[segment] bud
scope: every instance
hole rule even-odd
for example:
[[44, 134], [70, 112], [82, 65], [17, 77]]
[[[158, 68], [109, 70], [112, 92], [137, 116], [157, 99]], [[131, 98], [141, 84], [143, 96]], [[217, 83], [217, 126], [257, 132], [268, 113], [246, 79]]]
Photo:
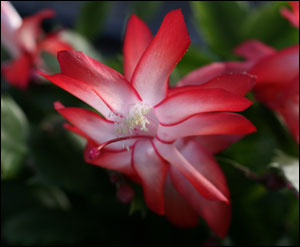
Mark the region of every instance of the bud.
[[134, 196], [134, 192], [130, 185], [126, 183], [123, 183], [118, 187], [117, 192], [117, 199], [121, 202], [125, 204], [130, 203]]

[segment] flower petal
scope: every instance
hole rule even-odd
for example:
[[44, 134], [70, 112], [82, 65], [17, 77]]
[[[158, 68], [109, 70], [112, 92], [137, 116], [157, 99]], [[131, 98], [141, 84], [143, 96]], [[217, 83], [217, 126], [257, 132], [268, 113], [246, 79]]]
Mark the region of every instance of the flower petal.
[[237, 74], [224, 74], [216, 77], [206, 82], [199, 84], [199, 86], [195, 84], [196, 85], [188, 85], [175, 88], [174, 88], [168, 93], [168, 97], [176, 93], [181, 92], [188, 90], [192, 90], [202, 88], [202, 89], [209, 88], [216, 88], [223, 89], [231, 93], [242, 96], [245, 96], [247, 92], [248, 92], [252, 89], [255, 84], [255, 77], [251, 75], [247, 74], [239, 74], [235, 73]]
[[86, 162], [106, 169], [115, 170], [127, 175], [129, 178], [138, 183], [140, 183], [140, 180], [135, 172], [132, 168], [131, 162], [132, 152], [131, 150], [127, 151], [129, 150], [118, 152], [114, 151], [114, 152], [107, 151], [103, 152], [100, 156], [95, 159], [90, 160], [89, 156], [90, 150], [98, 146], [99, 145], [92, 140], [92, 139], [79, 129], [76, 127], [68, 124], [64, 124], [64, 127], [69, 130], [87, 139], [88, 141], [84, 151], [84, 158]]
[[177, 226], [182, 227], [193, 227], [197, 226], [199, 219], [198, 214], [194, 211], [183, 197], [181, 197], [175, 188], [172, 182], [169, 173], [166, 178], [165, 187], [165, 212], [166, 216], [171, 222]]
[[168, 167], [166, 163], [158, 156], [150, 141], [139, 141], [134, 145], [132, 165], [134, 170], [138, 175], [141, 179], [144, 191], [145, 196], [145, 200], [150, 209], [159, 214], [164, 214], [164, 187], [165, 179]]
[[[175, 167], [170, 168], [171, 177], [172, 181], [176, 189], [179, 193], [191, 206], [196, 212], [202, 216], [214, 233], [223, 238], [226, 236], [229, 226], [231, 218], [231, 205], [223, 202], [206, 200], [192, 185]], [[197, 163], [209, 170], [213, 174], [215, 174], [217, 165], [211, 166], [210, 167], [211, 163], [203, 163], [202, 158]], [[224, 185], [227, 188], [226, 182]], [[219, 170], [220, 174], [223, 173]]]
[[292, 8], [292, 11], [286, 8], [281, 9], [281, 12], [282, 16], [289, 20], [292, 25], [298, 28], [299, 28], [299, 1], [289, 1], [290, 4]]
[[248, 134], [256, 131], [255, 126], [247, 119], [243, 116], [239, 114], [224, 112], [218, 113], [202, 113], [194, 116], [176, 125], [168, 126], [159, 125], [157, 133], [157, 137], [161, 140], [165, 142], [171, 142], [177, 139], [190, 136], [205, 135], [216, 135], [220, 134], [239, 135]]
[[37, 44], [37, 53], [39, 53], [43, 51], [45, 51], [53, 55], [53, 56], [57, 56], [57, 52], [64, 50], [70, 50], [72, 49], [71, 45], [63, 41], [60, 37], [59, 31], [55, 33], [52, 33], [48, 35], [41, 41]]
[[276, 50], [272, 48], [257, 40], [248, 40], [237, 47], [234, 51], [235, 54], [245, 58], [248, 60], [253, 60], [255, 61], [261, 59], [262, 57], [270, 55], [275, 53], [277, 51]]
[[144, 22], [139, 18], [136, 15], [132, 14], [128, 21], [127, 28], [125, 34], [123, 51], [124, 55], [124, 74], [127, 80], [130, 81], [133, 73], [138, 63], [144, 52], [149, 45], [152, 39], [152, 34], [150, 30]]
[[174, 68], [186, 51], [189, 45], [190, 41], [189, 37], [182, 13], [179, 9], [170, 12], [166, 15], [158, 32], [144, 53], [137, 66], [132, 77], [132, 83], [139, 93], [145, 103], [153, 106], [160, 102], [167, 94], [167, 83], [169, 76]]
[[128, 105], [135, 104], [141, 99], [135, 90], [121, 74], [116, 71], [93, 59], [81, 52], [75, 51], [62, 51], [58, 53], [58, 60], [60, 64], [61, 70], [61, 74], [68, 76], [79, 81], [84, 82], [97, 91], [104, 103], [113, 111], [120, 113], [126, 112]]
[[299, 75], [299, 45], [295, 45], [297, 46], [290, 47], [280, 51], [274, 54], [261, 59], [249, 72], [249, 73], [257, 76], [257, 85], [262, 84], [274, 83], [278, 83], [278, 84], [293, 80], [295, 78]]
[[224, 150], [231, 145], [241, 139], [244, 135], [232, 134], [225, 134], [221, 135], [205, 135], [189, 137], [186, 139], [190, 140], [194, 140], [195, 141], [206, 150], [212, 154], [215, 154], [220, 152]]
[[26, 89], [28, 86], [30, 75], [33, 65], [31, 57], [27, 55], [21, 55], [21, 56], [14, 60], [10, 62], [7, 62], [2, 65], [1, 70], [5, 79], [11, 84], [21, 89]]
[[111, 111], [107, 106], [99, 97], [94, 91], [92, 87], [88, 84], [84, 82], [77, 80], [65, 75], [61, 74], [49, 75], [40, 71], [38, 71], [38, 73], [47, 79], [68, 92], [72, 94], [91, 106], [98, 111], [104, 116], [105, 116], [107, 119]]
[[240, 111], [244, 110], [250, 106], [252, 102], [246, 98], [236, 95], [230, 93], [222, 89], [204, 89], [198, 88], [200, 89], [188, 90], [174, 94], [168, 97], [155, 107], [155, 112], [161, 124], [166, 125], [173, 125], [178, 123], [196, 114], [201, 113], [207, 112], [226, 111]]
[[173, 145], [166, 144], [161, 142], [154, 138], [154, 144], [157, 150], [162, 157], [170, 163], [170, 167], [175, 166], [178, 170], [197, 190], [204, 197], [209, 200], [218, 201], [222, 201], [226, 203], [229, 203], [227, 196], [221, 191], [193, 166], [189, 162]]
[[101, 155], [97, 158], [92, 160], [89, 158], [89, 151], [96, 146], [93, 142], [88, 142], [84, 152], [84, 158], [86, 162], [106, 169], [118, 171], [128, 176], [133, 180], [135, 181], [139, 181], [135, 172], [132, 168], [131, 163], [131, 161], [132, 151], [127, 151], [127, 150], [119, 152], [112, 152], [106, 151], [100, 154]]
[[33, 52], [35, 51], [38, 39], [42, 31], [41, 26], [42, 22], [44, 19], [53, 17], [56, 14], [50, 9], [45, 9], [32, 16], [24, 18], [23, 17], [23, 22], [20, 28], [18, 29], [16, 38], [19, 43], [20, 46], [28, 52]]
[[22, 19], [16, 10], [13, 6], [9, 1], [1, 1], [1, 43], [14, 59], [20, 56], [21, 52], [19, 45], [16, 39], [16, 32], [18, 29], [22, 24]]
[[[176, 167], [172, 166], [170, 169], [171, 179], [175, 187], [181, 196], [190, 204], [192, 208], [202, 216], [212, 230], [220, 237], [224, 238], [228, 230], [231, 218], [231, 205], [223, 202], [206, 200], [180, 172]], [[202, 174], [220, 190], [228, 199], [230, 196], [226, 181], [222, 171], [212, 157], [207, 153], [196, 143], [191, 141], [180, 150], [182, 154], [198, 172]]]
[[[105, 142], [116, 138], [115, 132], [115, 127], [113, 122], [106, 120], [102, 118], [96, 113], [92, 111], [80, 108], [74, 107], [65, 107], [61, 104], [59, 102], [55, 102], [55, 109], [63, 116], [73, 125], [79, 129], [95, 142], [99, 145]], [[103, 149], [108, 150], [126, 150], [125, 147], [126, 145], [128, 147], [133, 145], [135, 141], [133, 140], [125, 140], [127, 141], [122, 141], [110, 144]]]

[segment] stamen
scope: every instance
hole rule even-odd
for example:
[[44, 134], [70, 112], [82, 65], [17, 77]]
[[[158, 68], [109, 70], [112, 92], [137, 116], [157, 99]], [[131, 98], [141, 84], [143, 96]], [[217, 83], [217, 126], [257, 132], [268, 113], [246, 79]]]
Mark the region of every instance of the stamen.
[[[145, 136], [141, 135], [143, 136], [133, 136], [119, 137], [105, 142], [97, 147], [92, 148], [89, 152], [88, 154], [88, 158], [91, 160], [98, 158], [101, 153], [101, 151], [105, 146], [110, 144], [113, 143], [130, 139], [147, 138], [152, 138], [152, 136]], [[129, 147], [127, 145], [126, 147], [127, 151], [129, 151]]]

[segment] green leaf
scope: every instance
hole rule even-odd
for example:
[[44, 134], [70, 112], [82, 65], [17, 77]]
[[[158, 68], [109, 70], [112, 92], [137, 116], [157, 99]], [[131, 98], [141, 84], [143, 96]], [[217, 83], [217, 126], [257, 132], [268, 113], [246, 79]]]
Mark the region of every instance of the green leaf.
[[82, 7], [80, 16], [77, 22], [75, 30], [82, 35], [91, 40], [94, 40], [100, 32], [102, 27], [104, 26], [103, 24], [105, 19], [109, 12], [109, 8], [111, 4], [111, 2], [105, 1], [90, 1], [85, 3], [84, 3]]
[[66, 130], [61, 128], [62, 122], [58, 122], [55, 117], [52, 122], [48, 123], [49, 127], [42, 126], [43, 130], [36, 128], [32, 136], [31, 145], [30, 147], [32, 152], [33, 166], [36, 172], [35, 182], [44, 185], [58, 187], [79, 194], [88, 196], [94, 194], [103, 195], [109, 193], [113, 190], [113, 186], [110, 184], [109, 179], [105, 170], [99, 167], [88, 164], [83, 159], [83, 150], [82, 146], [68, 135]]
[[240, 34], [240, 30], [241, 24], [247, 14], [247, 8], [246, 3], [235, 1], [190, 1], [191, 7], [196, 23], [195, 23], [200, 33], [202, 33], [209, 47], [219, 54], [229, 58], [232, 50], [235, 47], [239, 44], [241, 39]]
[[53, 74], [61, 72], [60, 71], [60, 67], [57, 58], [51, 54], [47, 52], [43, 51], [41, 54], [42, 61], [44, 62], [44, 63], [45, 68], [42, 69], [46, 71], [50, 74]]
[[131, 8], [132, 13], [136, 14], [138, 16], [143, 20], [145, 20], [149, 19], [156, 13], [161, 9], [163, 2], [159, 1], [132, 1], [131, 4], [132, 10]]
[[297, 145], [290, 137], [276, 116], [272, 111], [256, 101], [251, 107], [244, 112], [244, 115], [257, 127], [257, 132], [248, 135], [236, 143], [223, 152], [232, 159], [258, 173], [262, 173], [269, 167], [275, 150], [279, 149], [283, 150], [289, 154], [297, 155]]
[[23, 112], [11, 97], [6, 95], [1, 97], [1, 179], [7, 179], [15, 177], [19, 173], [22, 168], [22, 162], [23, 162], [28, 150], [26, 144], [26, 140], [28, 132], [28, 123], [26, 117]]
[[82, 219], [75, 218], [71, 217], [77, 215], [67, 214], [61, 211], [55, 210], [51, 210], [36, 208], [38, 209], [33, 209], [17, 214], [4, 224], [3, 230], [4, 228], [3, 234], [5, 238], [10, 244], [15, 245], [31, 246], [34, 245], [61, 244], [73, 244], [79, 241], [83, 241], [84, 234], [80, 233], [84, 230], [85, 225], [79, 225], [82, 223]]
[[273, 2], [268, 2], [258, 9], [253, 10], [253, 12], [247, 16], [241, 28], [243, 40], [253, 39], [257, 39], [266, 43], [278, 49], [280, 49], [294, 44], [299, 43], [299, 29], [292, 27], [288, 20], [281, 16], [280, 10], [284, 7], [290, 6], [286, 1], [281, 1], [277, 2], [275, 1]]

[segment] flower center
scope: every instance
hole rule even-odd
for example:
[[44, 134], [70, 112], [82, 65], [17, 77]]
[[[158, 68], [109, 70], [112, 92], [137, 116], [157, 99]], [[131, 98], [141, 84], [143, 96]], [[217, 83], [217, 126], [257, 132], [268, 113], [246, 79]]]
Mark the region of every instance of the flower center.
[[153, 123], [155, 126], [155, 121], [151, 121], [151, 116], [150, 111], [153, 109], [148, 105], [144, 104], [143, 102], [140, 102], [136, 104], [132, 106], [131, 106], [126, 115], [122, 115], [112, 112], [111, 115], [112, 121], [114, 121], [115, 127], [115, 132], [117, 136], [123, 136], [137, 134], [145, 134], [146, 131], [147, 133], [151, 135], [151, 130], [149, 131], [149, 127], [153, 127]]
[[140, 102], [134, 105], [130, 105], [127, 114], [123, 115], [114, 112], [110, 112], [109, 119], [114, 122], [115, 127], [115, 131], [116, 137], [103, 143], [100, 145], [91, 149], [88, 154], [89, 159], [93, 160], [98, 157], [101, 153], [103, 148], [108, 145], [112, 145], [118, 143], [120, 144], [129, 151], [131, 146], [139, 139], [152, 138], [156, 135], [158, 125], [158, 121], [153, 110], [151, 106], [147, 105], [142, 102]]

